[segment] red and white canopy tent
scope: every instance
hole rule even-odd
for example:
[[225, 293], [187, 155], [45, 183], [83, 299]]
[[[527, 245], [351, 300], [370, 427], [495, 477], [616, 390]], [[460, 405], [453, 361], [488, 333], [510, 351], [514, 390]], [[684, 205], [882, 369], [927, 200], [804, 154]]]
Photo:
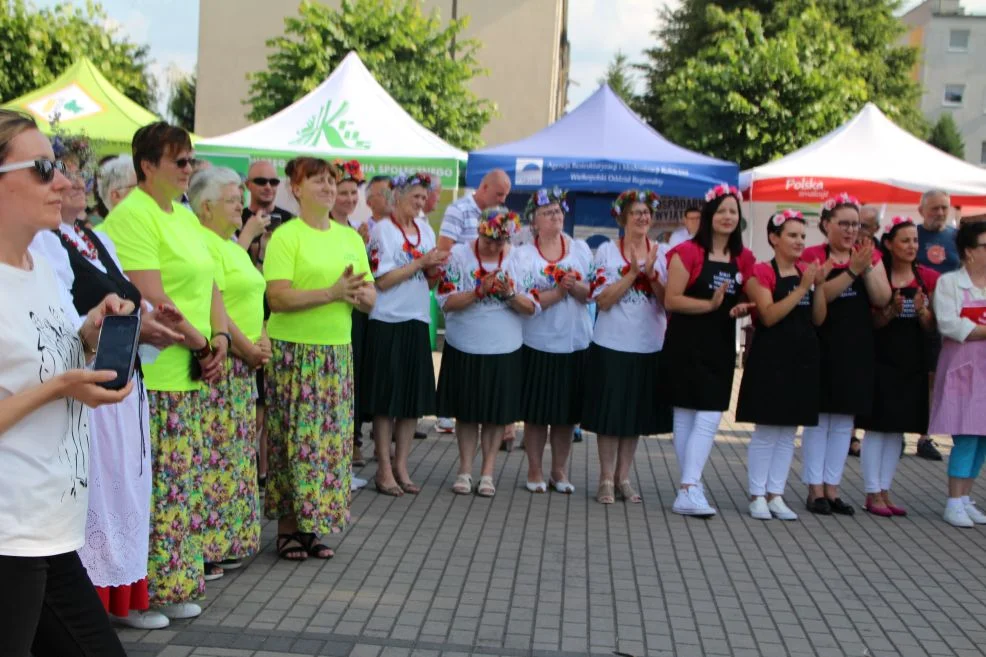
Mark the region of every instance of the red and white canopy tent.
[[[915, 137], [892, 122], [873, 103], [868, 103], [857, 115], [834, 131], [815, 142], [784, 157], [741, 173], [739, 182], [746, 201], [744, 210], [749, 222], [743, 239], [754, 251], [758, 258], [769, 259], [773, 255], [766, 238], [766, 223], [774, 211], [791, 206], [802, 211], [812, 226], [816, 225], [821, 203], [828, 197], [844, 191], [860, 199], [862, 203], [881, 207], [885, 216], [904, 214], [917, 218], [917, 206], [924, 191], [940, 189], [950, 192], [952, 206], [986, 205], [986, 170], [949, 155]], [[819, 243], [823, 237], [818, 230], [808, 229], [808, 244]]]

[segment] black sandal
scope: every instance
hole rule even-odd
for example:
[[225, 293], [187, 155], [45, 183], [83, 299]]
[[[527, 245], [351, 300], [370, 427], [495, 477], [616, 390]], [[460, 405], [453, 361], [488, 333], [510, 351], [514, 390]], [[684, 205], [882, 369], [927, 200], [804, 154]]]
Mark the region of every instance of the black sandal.
[[828, 500], [832, 513], [849, 516], [854, 515], [855, 511], [854, 507], [838, 498], [832, 500]]
[[848, 455], [854, 457], [860, 457], [861, 451], [861, 442], [859, 438], [852, 436], [848, 452]]
[[[296, 532], [287, 534], [278, 534], [276, 541], [276, 550], [279, 558], [291, 561], [302, 561], [308, 558], [307, 550], [300, 534]], [[296, 545], [291, 545], [292, 541]]]
[[806, 501], [806, 506], [807, 510], [814, 514], [823, 515], [831, 515], [832, 511], [831, 505], [828, 499], [820, 495], [813, 500], [809, 497]]
[[[326, 545], [317, 542], [318, 539], [315, 533], [304, 533], [298, 532], [299, 541], [307, 552], [308, 556], [319, 559], [328, 560], [334, 558], [334, 550]], [[328, 555], [322, 556], [325, 551], [329, 551]]]

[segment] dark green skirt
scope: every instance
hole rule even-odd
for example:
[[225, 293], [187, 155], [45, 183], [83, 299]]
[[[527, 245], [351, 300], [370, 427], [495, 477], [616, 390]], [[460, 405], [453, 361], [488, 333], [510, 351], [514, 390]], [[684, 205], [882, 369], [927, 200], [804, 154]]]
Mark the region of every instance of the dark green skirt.
[[437, 412], [440, 417], [456, 418], [459, 422], [498, 425], [506, 425], [520, 420], [520, 410], [523, 358], [521, 349], [505, 354], [478, 355], [459, 351], [446, 342], [444, 347], [437, 391]]
[[361, 403], [361, 387], [364, 383], [360, 374], [363, 370], [363, 361], [365, 356], [369, 318], [367, 314], [353, 308], [352, 315], [351, 340], [354, 378], [353, 383], [353, 392], [354, 418], [358, 421], [356, 425], [356, 431], [359, 432], [359, 423], [371, 421], [372, 417], [363, 410]]
[[434, 368], [430, 346], [429, 326], [424, 322], [413, 320], [397, 323], [369, 320], [361, 376], [361, 411], [372, 417], [379, 416], [393, 418], [418, 418], [435, 413], [436, 400]]
[[588, 349], [572, 353], [548, 353], [525, 346], [522, 349], [524, 366], [521, 405], [521, 419], [525, 422], [538, 425], [574, 425], [580, 423], [584, 392], [583, 388], [585, 363]]
[[619, 437], [633, 437], [668, 433], [672, 432], [673, 418], [672, 408], [669, 403], [658, 398], [658, 379], [668, 374], [660, 371], [660, 352], [645, 354], [616, 351], [593, 344], [589, 348], [585, 372], [586, 382], [581, 427], [600, 435]]

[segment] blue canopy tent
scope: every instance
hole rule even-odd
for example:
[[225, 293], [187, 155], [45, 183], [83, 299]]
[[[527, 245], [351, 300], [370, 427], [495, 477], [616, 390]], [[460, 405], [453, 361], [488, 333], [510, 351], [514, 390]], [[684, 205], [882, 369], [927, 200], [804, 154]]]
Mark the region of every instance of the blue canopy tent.
[[[504, 169], [512, 179], [512, 192], [528, 193], [539, 188], [557, 186], [571, 191], [606, 195], [606, 199], [627, 189], [637, 187], [651, 189], [662, 196], [701, 198], [709, 188], [719, 183], [737, 184], [739, 171], [737, 165], [688, 150], [669, 141], [649, 126], [605, 84], [579, 106], [553, 124], [526, 139], [469, 153], [466, 175], [467, 186], [476, 188], [487, 173], [495, 169]], [[601, 224], [610, 222], [608, 211], [584, 213], [572, 208], [578, 224]], [[591, 202], [581, 194], [576, 194], [576, 205], [593, 205], [599, 208], [610, 201], [598, 197]]]

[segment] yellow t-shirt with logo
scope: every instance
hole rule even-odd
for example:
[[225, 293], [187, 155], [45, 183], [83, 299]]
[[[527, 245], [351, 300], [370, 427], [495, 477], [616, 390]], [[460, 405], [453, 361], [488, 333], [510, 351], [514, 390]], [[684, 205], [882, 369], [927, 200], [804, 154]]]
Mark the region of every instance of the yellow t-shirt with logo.
[[[202, 236], [201, 225], [193, 213], [178, 202], [173, 202], [171, 214], [164, 212], [152, 198], [140, 188], [136, 188], [113, 209], [99, 228], [113, 240], [124, 271], [160, 271], [164, 291], [187, 320], [206, 337], [211, 337], [211, 306], [216, 264]], [[185, 346], [175, 345], [163, 350], [152, 363], [142, 365], [146, 388], [156, 391], [189, 391], [201, 389], [201, 383], [191, 379], [191, 353]]]
[[222, 294], [224, 304], [228, 317], [250, 341], [255, 342], [260, 338], [263, 326], [263, 298], [266, 287], [264, 277], [253, 264], [247, 251], [233, 241], [221, 237], [209, 229], [202, 227], [203, 238], [212, 254], [216, 270], [216, 284]]
[[[280, 226], [273, 234], [267, 247], [264, 264], [264, 275], [267, 281], [290, 280], [292, 289], [311, 290], [328, 288], [336, 283], [347, 266], [352, 265], [354, 273], [363, 273], [367, 282], [372, 280], [363, 238], [352, 228], [332, 222], [327, 230], [316, 230], [298, 218]], [[268, 321], [268, 335], [273, 339], [294, 343], [318, 345], [342, 345], [351, 343], [351, 305], [342, 300], [304, 310], [289, 312], [273, 312]]]

